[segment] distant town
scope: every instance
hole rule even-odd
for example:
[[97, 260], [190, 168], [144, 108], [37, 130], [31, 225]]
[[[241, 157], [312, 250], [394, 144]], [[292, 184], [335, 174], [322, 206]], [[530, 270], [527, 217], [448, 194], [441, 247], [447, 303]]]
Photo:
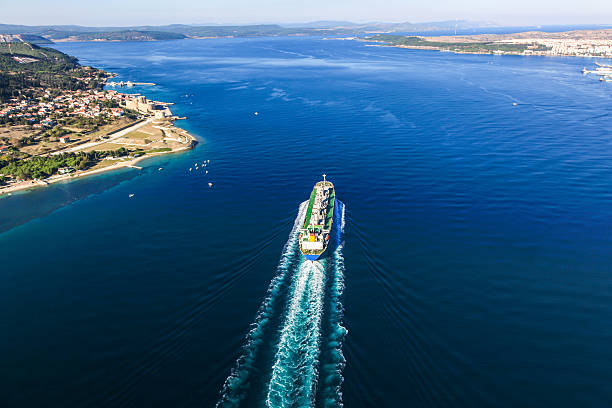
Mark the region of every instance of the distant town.
[[439, 36], [433, 37], [380, 34], [363, 38], [363, 41], [373, 42], [380, 45], [414, 49], [425, 49], [445, 51], [459, 53], [508, 55], [533, 55], [612, 58], [612, 29], [608, 30], [584, 30], [554, 33], [536, 32], [530, 32], [511, 34], [488, 34], [464, 36]]

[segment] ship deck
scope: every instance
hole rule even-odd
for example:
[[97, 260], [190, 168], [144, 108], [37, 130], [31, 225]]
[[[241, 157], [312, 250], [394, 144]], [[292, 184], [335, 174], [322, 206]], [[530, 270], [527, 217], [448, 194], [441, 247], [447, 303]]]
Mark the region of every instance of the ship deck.
[[335, 190], [333, 184], [330, 182], [318, 182], [313, 189], [311, 193], [303, 227], [305, 229], [309, 228], [330, 230], [333, 220], [333, 213], [335, 202]]

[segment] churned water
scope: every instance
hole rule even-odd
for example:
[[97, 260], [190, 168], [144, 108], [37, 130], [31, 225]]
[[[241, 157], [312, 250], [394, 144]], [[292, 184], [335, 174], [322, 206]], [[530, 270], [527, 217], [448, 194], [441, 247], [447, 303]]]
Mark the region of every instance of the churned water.
[[[471, 407], [607, 406], [612, 399], [612, 131], [612, 87], [579, 72], [591, 59], [466, 55], [367, 46], [360, 42], [314, 38], [267, 38], [171, 41], [144, 43], [67, 43], [56, 46], [86, 63], [118, 73], [120, 79], [158, 84], [123, 90], [174, 103], [173, 112], [188, 119], [178, 123], [201, 141], [194, 151], [142, 161], [144, 170], [128, 169], [0, 199], [0, 393], [3, 406], [59, 406], [82, 407], [135, 406], [358, 406]], [[310, 192], [323, 172], [335, 183], [342, 210], [336, 242], [322, 261], [308, 264], [300, 258], [295, 236]], [[187, 169], [210, 158], [209, 174]]]

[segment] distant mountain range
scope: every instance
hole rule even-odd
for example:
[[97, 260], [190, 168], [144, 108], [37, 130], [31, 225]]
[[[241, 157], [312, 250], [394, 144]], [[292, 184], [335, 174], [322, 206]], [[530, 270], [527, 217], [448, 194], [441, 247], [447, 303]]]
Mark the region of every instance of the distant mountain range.
[[432, 31], [472, 28], [491, 27], [495, 25], [488, 23], [461, 21], [448, 21], [425, 23], [384, 23], [376, 22], [363, 24], [340, 21], [318, 21], [309, 23], [241, 25], [195, 25], [177, 24], [157, 26], [109, 27], [91, 27], [71, 25], [29, 26], [22, 25], [0, 24], [0, 34], [11, 35], [21, 35], [22, 39], [27, 37], [35, 42], [52, 41], [149, 41], [188, 38], [277, 36], [291, 35], [296, 36], [323, 35], [356, 35], [368, 33], [387, 32]]
[[[318, 21], [307, 23], [240, 25], [197, 25], [177, 24], [157, 26], [109, 27], [91, 27], [71, 25], [29, 26], [22, 25], [0, 24], [0, 41], [25, 41], [43, 44], [52, 41], [155, 41], [189, 38], [246, 37], [286, 36], [354, 36], [381, 33], [435, 33], [467, 33], [500, 32], [511, 29], [487, 22], [474, 22], [462, 20], [452, 20], [424, 23], [388, 23], [380, 22], [356, 23], [345, 21]], [[538, 27], [523, 27], [515, 32], [541, 29]], [[588, 26], [593, 29], [598, 27]]]

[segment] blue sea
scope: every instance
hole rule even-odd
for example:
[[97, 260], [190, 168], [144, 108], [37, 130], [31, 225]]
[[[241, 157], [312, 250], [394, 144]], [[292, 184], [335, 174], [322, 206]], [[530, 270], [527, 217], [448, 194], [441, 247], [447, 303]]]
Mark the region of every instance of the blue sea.
[[[593, 59], [468, 55], [378, 47], [344, 39], [279, 38], [193, 40], [141, 43], [67, 43], [53, 45], [82, 62], [119, 74], [118, 79], [158, 84], [121, 90], [172, 103], [173, 112], [188, 119], [176, 123], [198, 138], [195, 150], [142, 161], [143, 169], [127, 169], [0, 198], [0, 405], [7, 407], [392, 407], [606, 407], [612, 400], [612, 86], [580, 73]], [[324, 259], [305, 263], [296, 245], [296, 236], [312, 186], [324, 174], [335, 184], [339, 201], [334, 238]]]

